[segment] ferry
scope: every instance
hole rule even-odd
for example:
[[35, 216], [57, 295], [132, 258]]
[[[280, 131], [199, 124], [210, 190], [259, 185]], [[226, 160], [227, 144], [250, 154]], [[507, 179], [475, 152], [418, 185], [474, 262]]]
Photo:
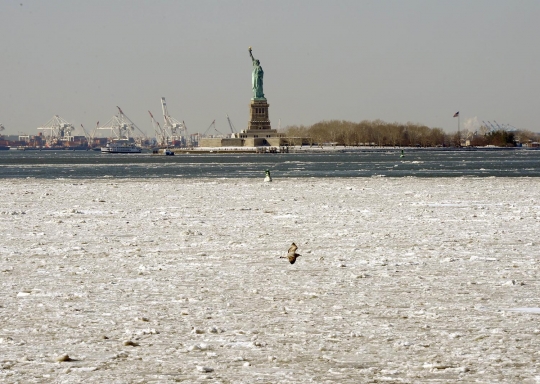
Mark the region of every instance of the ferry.
[[106, 147], [101, 147], [101, 153], [141, 153], [142, 149], [141, 148], [129, 143], [126, 139], [125, 141], [116, 141], [111, 143], [107, 143]]

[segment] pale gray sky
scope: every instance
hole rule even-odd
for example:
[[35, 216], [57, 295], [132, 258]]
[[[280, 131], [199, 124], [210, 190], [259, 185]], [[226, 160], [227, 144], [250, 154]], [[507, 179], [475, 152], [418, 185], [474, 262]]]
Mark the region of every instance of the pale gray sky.
[[300, 124], [308, 125], [322, 120], [339, 119], [356, 121], [378, 119], [390, 122], [418, 122], [450, 132], [457, 130], [457, 120], [451, 117], [459, 109], [463, 125], [486, 120], [509, 124], [521, 129], [540, 131], [537, 112], [540, 87], [540, 52], [537, 39], [540, 34], [540, 0], [372, 0], [254, 0], [132, 1], [0, 0], [0, 121], [8, 134], [37, 134], [37, 127], [44, 124], [56, 114], [73, 123], [81, 135], [80, 124], [92, 129], [98, 120], [103, 123], [117, 113], [117, 104], [143, 131], [153, 133], [147, 109], [161, 118], [160, 97], [166, 97], [170, 114], [186, 123], [189, 133], [204, 132], [215, 118], [218, 131], [229, 131], [225, 115], [229, 114], [237, 130], [247, 128], [252, 66], [248, 51], [249, 45], [265, 71], [264, 92], [270, 104], [270, 116], [273, 127]]

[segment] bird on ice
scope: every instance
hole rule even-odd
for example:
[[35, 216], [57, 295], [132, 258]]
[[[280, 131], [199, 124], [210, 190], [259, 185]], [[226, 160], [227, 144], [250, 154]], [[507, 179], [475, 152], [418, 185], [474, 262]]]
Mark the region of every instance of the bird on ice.
[[287, 256], [282, 256], [279, 258], [287, 258], [290, 263], [290, 264], [294, 264], [297, 258], [297, 257], [301, 256], [300, 254], [296, 253], [296, 251], [298, 248], [294, 242], [293, 242], [290, 247], [289, 247]]

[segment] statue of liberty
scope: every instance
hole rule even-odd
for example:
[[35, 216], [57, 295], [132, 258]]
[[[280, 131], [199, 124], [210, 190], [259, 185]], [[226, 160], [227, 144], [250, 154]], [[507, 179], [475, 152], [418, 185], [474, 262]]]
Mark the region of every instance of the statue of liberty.
[[252, 49], [253, 48], [249, 47], [249, 53], [252, 60], [253, 66], [252, 79], [253, 99], [264, 99], [263, 86], [263, 81], [264, 71], [260, 65], [260, 61], [255, 59], [252, 54]]

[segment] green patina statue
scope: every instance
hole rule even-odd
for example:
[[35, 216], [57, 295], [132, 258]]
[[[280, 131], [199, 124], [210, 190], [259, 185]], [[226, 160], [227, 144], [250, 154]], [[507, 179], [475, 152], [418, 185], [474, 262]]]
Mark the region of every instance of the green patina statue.
[[264, 71], [260, 65], [260, 61], [255, 59], [252, 54], [252, 49], [253, 48], [249, 47], [249, 54], [252, 59], [253, 67], [252, 79], [253, 99], [264, 99], [263, 85], [263, 81]]

